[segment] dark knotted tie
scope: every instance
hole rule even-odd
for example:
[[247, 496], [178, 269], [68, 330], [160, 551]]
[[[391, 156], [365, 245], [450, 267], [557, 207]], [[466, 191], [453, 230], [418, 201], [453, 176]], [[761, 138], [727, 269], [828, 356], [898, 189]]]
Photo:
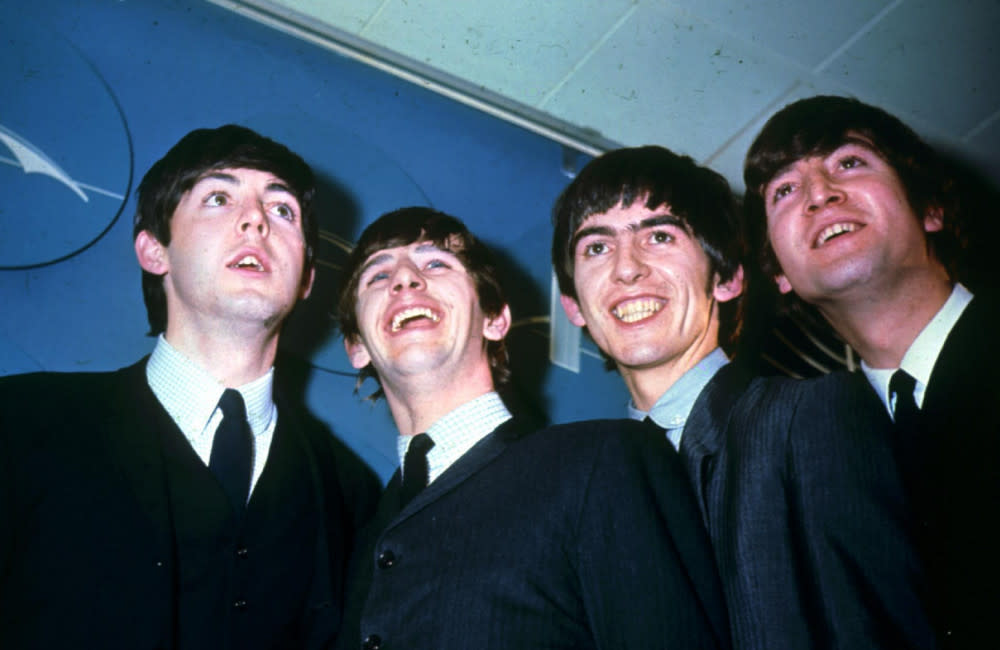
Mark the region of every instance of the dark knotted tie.
[[415, 436], [411, 440], [404, 458], [403, 475], [400, 496], [401, 507], [405, 507], [428, 483], [429, 475], [429, 468], [427, 458], [427, 453], [434, 445], [433, 441], [425, 432]]
[[904, 430], [912, 430], [919, 417], [919, 410], [915, 402], [914, 391], [916, 384], [915, 378], [900, 368], [892, 375], [889, 386], [890, 395], [895, 396], [894, 419], [898, 427]]
[[238, 513], [246, 507], [252, 473], [252, 452], [253, 438], [247, 418], [244, 401], [238, 390], [226, 389], [219, 401], [219, 407], [223, 414], [223, 419], [216, 430], [210, 456], [209, 467], [220, 483]]

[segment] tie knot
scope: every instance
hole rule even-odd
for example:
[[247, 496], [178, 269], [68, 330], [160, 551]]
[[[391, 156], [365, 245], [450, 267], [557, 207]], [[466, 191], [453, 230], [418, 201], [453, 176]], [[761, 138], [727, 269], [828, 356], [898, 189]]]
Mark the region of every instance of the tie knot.
[[219, 401], [218, 406], [222, 412], [225, 419], [246, 420], [246, 411], [244, 399], [239, 391], [228, 387], [223, 393]]
[[914, 392], [916, 385], [916, 379], [901, 368], [895, 372], [891, 378], [889, 386], [891, 395], [895, 397], [895, 404], [893, 412], [895, 422], [903, 428], [912, 428], [918, 417], [919, 410], [916, 404]]
[[889, 385], [890, 393], [898, 397], [901, 394], [913, 394], [916, 384], [916, 379], [904, 370], [900, 369], [893, 373]]
[[429, 468], [427, 460], [427, 453], [434, 445], [433, 439], [425, 433], [421, 433], [412, 438], [406, 452], [402, 470], [401, 505], [404, 506], [429, 483]]
[[[426, 456], [429, 451], [435, 444], [431, 437], [425, 433], [421, 433], [414, 436], [411, 440], [404, 458], [404, 475], [411, 466], [411, 461], [415, 461], [419, 463], [420, 459], [424, 459], [423, 463], [426, 468]], [[425, 483], [427, 478], [424, 478]]]

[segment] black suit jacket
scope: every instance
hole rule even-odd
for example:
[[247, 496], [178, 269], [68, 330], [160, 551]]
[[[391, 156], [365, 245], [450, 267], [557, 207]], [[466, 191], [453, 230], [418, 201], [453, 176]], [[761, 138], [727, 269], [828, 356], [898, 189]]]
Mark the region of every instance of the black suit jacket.
[[926, 595], [912, 538], [913, 530], [891, 449], [886, 413], [860, 377], [841, 373], [812, 380], [753, 378], [733, 363], [720, 370], [701, 393], [685, 426], [680, 450], [701, 500], [728, 601], [735, 648], [800, 650], [808, 648], [923, 648], [933, 644], [923, 599]]
[[1000, 302], [996, 295], [976, 294], [949, 335], [933, 368], [922, 406], [922, 426], [916, 431], [900, 432], [902, 462], [921, 521], [921, 529], [943, 645], [950, 648], [984, 648], [996, 645], [996, 620], [1000, 612], [1000, 558], [994, 532], [1000, 505], [1000, 384], [996, 374], [1000, 364], [1000, 342], [997, 337]]
[[479, 442], [400, 511], [398, 472], [390, 482], [352, 568], [354, 573], [339, 648], [404, 648], [408, 650], [570, 648], [712, 648], [729, 646], [723, 599], [706, 534], [677, 455], [661, 435], [650, 435], [638, 422], [602, 421], [560, 426], [532, 433], [510, 420]]
[[[135, 649], [173, 646], [176, 637], [177, 587], [175, 539], [164, 457], [187, 444], [147, 386], [144, 361], [116, 372], [79, 374], [42, 373], [0, 378], [0, 647], [21, 649], [66, 647]], [[248, 506], [260, 512], [280, 512], [270, 498], [254, 504], [265, 481], [281, 493], [282, 481], [307, 481], [319, 510], [281, 519], [302, 522], [318, 532], [305, 563], [309, 573], [288, 582], [305, 585], [302, 593], [270, 593], [269, 586], [282, 583], [283, 558], [248, 558], [251, 568], [243, 593], [261, 606], [246, 618], [247, 647], [318, 646], [334, 634], [339, 623], [343, 575], [353, 529], [364, 516], [345, 495], [364, 503], [364, 494], [374, 487], [363, 468], [347, 458], [332, 436], [303, 427], [295, 410], [278, 401], [279, 420], [273, 445], [307, 471], [293, 474], [269, 461]]]

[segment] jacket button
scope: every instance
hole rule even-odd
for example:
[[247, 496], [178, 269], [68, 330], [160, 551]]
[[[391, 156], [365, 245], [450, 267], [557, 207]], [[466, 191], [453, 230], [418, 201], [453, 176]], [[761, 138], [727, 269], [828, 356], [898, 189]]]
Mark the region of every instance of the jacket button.
[[233, 607], [240, 611], [244, 611], [247, 606], [247, 601], [240, 599], [233, 602]]
[[382, 646], [382, 642], [381, 638], [377, 635], [369, 635], [364, 641], [362, 646], [364, 650], [379, 650]]
[[396, 564], [396, 558], [393, 552], [387, 549], [378, 555], [377, 564], [380, 569], [388, 569], [392, 567]]

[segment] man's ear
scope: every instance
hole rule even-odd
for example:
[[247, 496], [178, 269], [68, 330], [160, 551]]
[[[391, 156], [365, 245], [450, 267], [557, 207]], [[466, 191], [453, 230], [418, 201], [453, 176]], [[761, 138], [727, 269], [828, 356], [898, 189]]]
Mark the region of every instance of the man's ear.
[[346, 353], [353, 368], [360, 370], [372, 362], [367, 349], [361, 341], [352, 337], [344, 337], [344, 344]]
[[718, 282], [718, 275], [716, 275], [716, 283], [713, 292], [714, 299], [719, 302], [726, 302], [735, 298], [742, 294], [744, 285], [744, 275], [743, 268], [740, 264], [729, 280], [725, 282]]
[[937, 205], [931, 205], [926, 211], [923, 220], [923, 228], [925, 232], [937, 232], [942, 230], [944, 226], [944, 218], [943, 209]]
[[303, 276], [299, 294], [299, 299], [302, 300], [306, 299], [310, 295], [315, 279], [315, 266], [311, 265], [308, 270]]
[[505, 304], [500, 313], [494, 317], [487, 317], [484, 322], [483, 335], [487, 340], [496, 341], [500, 341], [505, 337], [511, 326], [511, 313], [508, 305]]
[[791, 293], [793, 289], [787, 278], [784, 274], [779, 274], [774, 276], [774, 280], [781, 294], [786, 294]]
[[154, 236], [147, 230], [143, 230], [135, 237], [134, 246], [137, 258], [141, 268], [154, 275], [162, 275], [170, 271], [166, 253], [166, 247]]
[[583, 317], [577, 300], [564, 294], [560, 294], [560, 301], [569, 321], [573, 324], [579, 327], [585, 327], [586, 323]]

